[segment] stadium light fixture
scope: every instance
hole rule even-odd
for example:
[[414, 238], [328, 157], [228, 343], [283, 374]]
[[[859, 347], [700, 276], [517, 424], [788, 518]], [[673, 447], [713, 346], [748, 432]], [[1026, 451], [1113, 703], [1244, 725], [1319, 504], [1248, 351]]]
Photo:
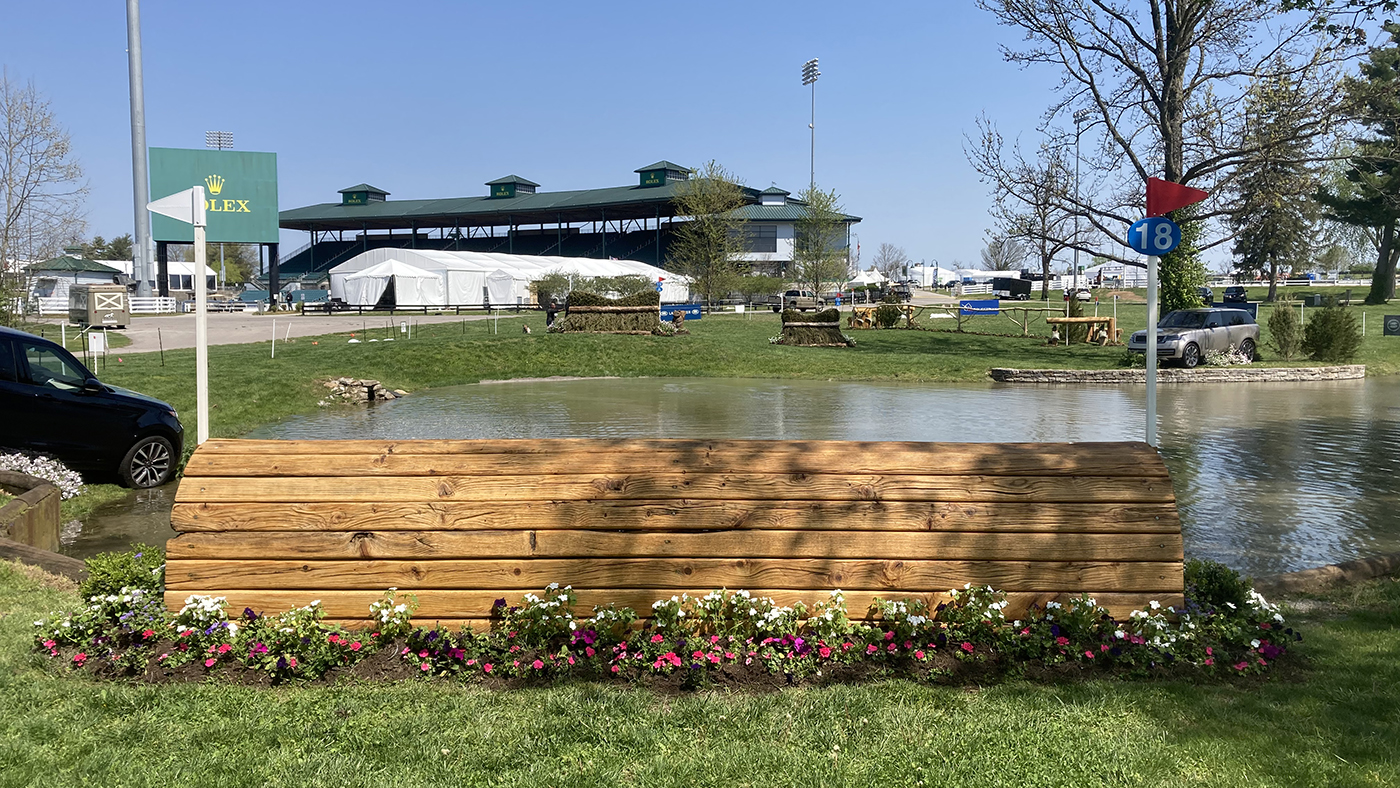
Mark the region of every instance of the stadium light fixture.
[[803, 82], [804, 86], [810, 85], [812, 89], [811, 110], [811, 119], [809, 123], [809, 129], [811, 133], [811, 160], [809, 188], [815, 188], [815, 169], [814, 165], [815, 159], [814, 151], [815, 147], [815, 85], [820, 75], [817, 57], [804, 63], [802, 71]]
[[206, 148], [221, 150], [233, 148], [233, 133], [225, 131], [206, 131], [205, 138]]

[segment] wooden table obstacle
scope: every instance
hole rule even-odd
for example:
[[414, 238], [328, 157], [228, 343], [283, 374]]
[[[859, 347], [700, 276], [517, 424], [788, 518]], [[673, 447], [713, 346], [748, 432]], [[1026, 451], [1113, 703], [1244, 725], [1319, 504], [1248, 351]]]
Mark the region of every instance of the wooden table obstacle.
[[[1083, 317], [1048, 317], [1044, 319], [1047, 324], [1056, 325], [1082, 324], [1087, 325], [1089, 329], [1086, 335], [1085, 343], [1097, 342], [1102, 345], [1119, 342], [1121, 337], [1115, 317], [1081, 316]], [[1065, 344], [1070, 344], [1066, 338]]]
[[582, 440], [271, 441], [211, 440], [194, 452], [178, 489], [171, 522], [179, 535], [168, 542], [166, 605], [177, 610], [189, 594], [224, 596], [231, 611], [279, 612], [320, 599], [329, 619], [364, 625], [370, 603], [391, 587], [417, 594], [420, 620], [483, 628], [496, 598], [514, 601], [555, 582], [576, 588], [580, 610], [615, 602], [649, 616], [652, 601], [675, 594], [746, 589], [786, 604], [823, 599], [833, 588], [844, 590], [852, 618], [863, 618], [874, 597], [946, 600], [948, 590], [972, 582], [1008, 592], [1008, 615], [1086, 591], [1119, 617], [1149, 604], [1181, 605], [1183, 589], [1182, 540], [1170, 477], [1158, 454], [1144, 443], [1014, 444], [798, 441]]

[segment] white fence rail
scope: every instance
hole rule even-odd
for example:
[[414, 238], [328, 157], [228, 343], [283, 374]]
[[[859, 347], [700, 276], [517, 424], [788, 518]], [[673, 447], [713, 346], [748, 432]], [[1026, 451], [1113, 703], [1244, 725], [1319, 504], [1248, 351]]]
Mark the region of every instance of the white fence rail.
[[993, 292], [992, 284], [971, 285], [963, 284], [960, 289], [960, 294], [963, 295], [989, 294]]
[[[130, 297], [130, 310], [132, 314], [148, 314], [175, 313], [177, 309], [176, 299], [172, 297]], [[34, 308], [40, 315], [66, 315], [69, 310], [68, 297], [59, 297], [35, 297], [31, 299]]]

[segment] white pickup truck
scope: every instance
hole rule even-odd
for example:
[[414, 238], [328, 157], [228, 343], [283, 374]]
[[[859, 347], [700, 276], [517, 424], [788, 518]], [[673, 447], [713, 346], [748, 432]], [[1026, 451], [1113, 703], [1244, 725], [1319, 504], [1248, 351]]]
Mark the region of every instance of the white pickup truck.
[[774, 312], [780, 312], [787, 308], [802, 311], [821, 309], [827, 305], [825, 299], [819, 297], [811, 291], [794, 289], [785, 291], [782, 295], [769, 296], [768, 302]]

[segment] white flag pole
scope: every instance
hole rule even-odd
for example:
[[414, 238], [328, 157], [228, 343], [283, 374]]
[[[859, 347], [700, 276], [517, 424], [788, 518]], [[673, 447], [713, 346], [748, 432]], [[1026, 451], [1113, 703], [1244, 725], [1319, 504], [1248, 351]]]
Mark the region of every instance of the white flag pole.
[[206, 252], [205, 248], [206, 226], [204, 191], [202, 185], [192, 188], [191, 199], [193, 234], [195, 250], [194, 277], [196, 300], [196, 389], [197, 444], [202, 445], [209, 438], [209, 404], [207, 336], [207, 284], [204, 273], [206, 266]]
[[1152, 447], [1157, 447], [1157, 397], [1156, 399], [1158, 316], [1158, 268], [1159, 258], [1155, 256], [1147, 256], [1147, 320], [1146, 353], [1146, 442]]

